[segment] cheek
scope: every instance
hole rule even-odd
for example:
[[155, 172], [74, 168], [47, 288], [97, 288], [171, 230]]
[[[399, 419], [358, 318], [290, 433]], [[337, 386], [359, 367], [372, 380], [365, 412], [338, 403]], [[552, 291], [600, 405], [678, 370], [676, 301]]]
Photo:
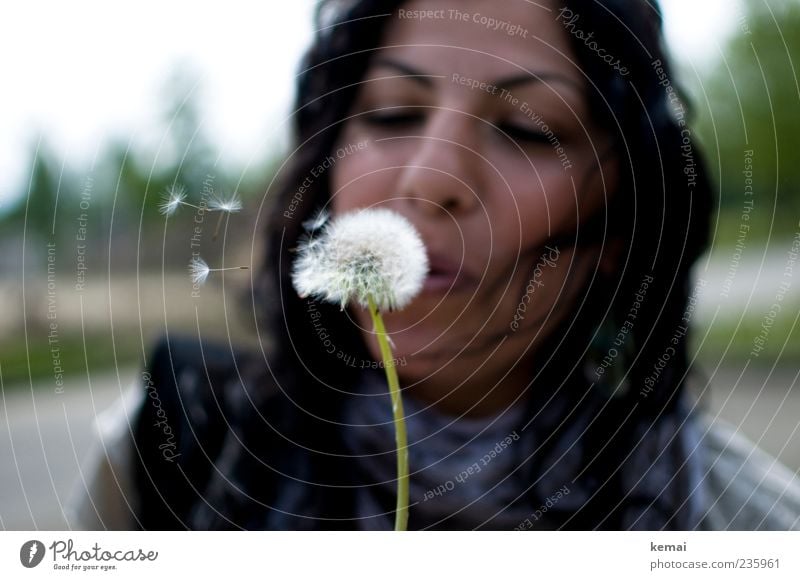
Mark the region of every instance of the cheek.
[[581, 159], [582, 163], [576, 165], [571, 171], [565, 171], [561, 165], [543, 164], [535, 168], [521, 164], [507, 164], [503, 169], [507, 184], [506, 191], [510, 188], [513, 194], [498, 195], [494, 215], [499, 218], [499, 223], [506, 223], [515, 226], [505, 230], [497, 229], [499, 236], [515, 233], [517, 224], [521, 226], [522, 234], [509, 242], [518, 242], [520, 251], [540, 246], [552, 237], [569, 234], [606, 205], [609, 193], [616, 187], [616, 172], [612, 163], [602, 171], [590, 166], [588, 160]]
[[530, 169], [526, 171], [519, 168], [508, 168], [504, 174], [507, 184], [497, 184], [496, 193], [487, 204], [493, 227], [492, 237], [496, 249], [502, 249], [511, 254], [523, 254], [542, 245], [550, 238], [564, 233], [574, 224], [578, 211], [576, 197], [571, 180], [563, 175], [563, 170], [556, 171], [542, 170], [537, 173]]
[[403, 164], [398, 155], [388, 155], [384, 148], [369, 140], [364, 149], [346, 156], [335, 164], [331, 172], [332, 212], [336, 214], [381, 203], [391, 199], [401, 170], [393, 168]]

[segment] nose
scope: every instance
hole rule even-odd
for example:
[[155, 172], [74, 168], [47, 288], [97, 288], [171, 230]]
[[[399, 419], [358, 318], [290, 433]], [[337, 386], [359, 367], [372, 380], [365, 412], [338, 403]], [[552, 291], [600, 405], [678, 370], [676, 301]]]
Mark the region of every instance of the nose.
[[429, 114], [422, 134], [414, 138], [417, 143], [401, 174], [398, 190], [399, 196], [418, 213], [433, 217], [443, 217], [467, 213], [481, 204], [479, 198], [481, 185], [480, 170], [482, 162], [477, 134], [476, 120], [461, 112], [437, 108]]

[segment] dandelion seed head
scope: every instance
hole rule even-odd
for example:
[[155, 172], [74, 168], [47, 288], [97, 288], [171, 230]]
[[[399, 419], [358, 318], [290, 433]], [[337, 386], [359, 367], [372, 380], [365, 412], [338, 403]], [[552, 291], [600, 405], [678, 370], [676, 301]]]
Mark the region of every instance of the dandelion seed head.
[[205, 261], [199, 257], [193, 257], [189, 265], [189, 270], [194, 284], [199, 285], [204, 284], [211, 270]]
[[385, 209], [368, 209], [342, 215], [328, 223], [320, 232], [301, 244], [293, 272], [294, 287], [302, 297], [314, 296], [329, 302], [337, 303], [343, 308], [352, 301], [367, 308], [370, 296], [380, 310], [403, 308], [419, 293], [428, 271], [428, 261], [425, 247], [418, 233], [411, 223], [399, 214]]
[[186, 198], [186, 189], [182, 186], [170, 186], [162, 195], [162, 201], [159, 205], [159, 212], [168, 216], [173, 214]]
[[222, 197], [213, 196], [209, 201], [208, 206], [209, 211], [218, 211], [230, 213], [235, 213], [241, 210], [243, 206], [241, 200], [235, 192], [230, 197], [226, 199]]

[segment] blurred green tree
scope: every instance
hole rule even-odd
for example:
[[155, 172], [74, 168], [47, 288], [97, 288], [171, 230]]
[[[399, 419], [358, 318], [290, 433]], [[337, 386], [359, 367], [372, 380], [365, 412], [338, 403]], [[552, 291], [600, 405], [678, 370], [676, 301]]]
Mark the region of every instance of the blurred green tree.
[[63, 225], [57, 216], [59, 198], [67, 188], [72, 176], [65, 174], [63, 167], [44, 139], [40, 139], [33, 149], [27, 181], [22, 184], [28, 194], [18, 202], [15, 208], [3, 218], [9, 224], [14, 224], [17, 235], [24, 227], [28, 238], [54, 239], [58, 237], [59, 232]]
[[[204, 130], [200, 106], [201, 74], [190, 66], [178, 63], [163, 85], [159, 97], [160, 109], [156, 113], [161, 129], [160, 133], [151, 133], [145, 136], [144, 143], [115, 137], [105, 145], [91, 169], [65, 166], [49, 145], [48, 135], [44, 135], [30, 147], [30, 169], [27, 180], [19, 185], [22, 192], [13, 208], [0, 215], [4, 234], [19, 236], [25, 226], [28, 238], [51, 239], [74, 238], [75, 220], [81, 197], [90, 182], [91, 198], [90, 208], [94, 249], [100, 248], [109, 242], [108, 235], [135, 239], [141, 225], [148, 228], [164, 221], [158, 210], [162, 195], [168, 187], [179, 186], [186, 188], [190, 201], [196, 202], [207, 176], [213, 175], [216, 193], [227, 184], [227, 171], [217, 163], [212, 146]], [[191, 216], [184, 215], [175, 219], [191, 221]]]
[[[750, 0], [740, 4], [741, 11], [736, 32], [730, 39], [720, 60], [695, 91], [699, 107], [698, 132], [705, 146], [710, 165], [720, 183], [722, 218], [728, 217], [730, 232], [720, 232], [722, 240], [730, 241], [738, 229], [747, 198], [753, 201], [750, 236], [760, 238], [777, 235], [781, 237], [797, 230], [800, 213], [800, 165], [797, 161], [797, 153], [800, 149], [800, 85], [798, 81], [800, 62], [800, 3], [795, 0]], [[746, 170], [752, 165], [753, 195], [746, 195]]]

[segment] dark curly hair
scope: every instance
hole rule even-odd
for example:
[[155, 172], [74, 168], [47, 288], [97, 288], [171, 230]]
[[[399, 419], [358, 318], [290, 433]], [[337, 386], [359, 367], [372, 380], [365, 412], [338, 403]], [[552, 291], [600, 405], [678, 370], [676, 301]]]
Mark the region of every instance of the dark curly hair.
[[[620, 56], [628, 70], [623, 76], [574, 34], [569, 36], [589, 90], [590, 114], [612, 137], [620, 163], [620, 187], [610, 203], [575, 231], [562, 235], [573, 244], [592, 243], [605, 236], [622, 239], [626, 251], [614, 275], [594, 277], [574, 309], [541, 350], [541, 371], [531, 379], [531, 414], [558, 388], [574, 395], [576, 401], [591, 387], [592, 395], [605, 401], [587, 436], [586, 463], [595, 466], [590, 474], [597, 482], [597, 492], [579, 513], [565, 517], [564, 527], [591, 528], [618, 526], [614, 507], [625, 501], [614, 471], [636, 442], [630, 437], [635, 425], [654, 421], [672, 411], [684, 387], [689, 367], [682, 327], [690, 291], [690, 267], [706, 247], [713, 192], [702, 159], [692, 139], [685, 99], [673, 84], [671, 67], [663, 44], [661, 11], [653, 0], [564, 0], [564, 7], [591, 25], [608, 53]], [[384, 32], [402, 0], [322, 0], [316, 13], [317, 32], [299, 72], [293, 123], [295, 146], [268, 193], [265, 218], [267, 250], [252, 298], [270, 338], [264, 353], [271, 380], [292, 400], [293, 417], [285, 424], [298, 425], [296, 441], [324, 455], [344, 394], [354, 383], [356, 372], [327, 353], [309, 318], [308, 303], [297, 297], [290, 282], [292, 252], [304, 234], [302, 223], [330, 198], [328, 179], [306, 180], [314, 168], [331, 153], [371, 58], [380, 48]], [[341, 350], [369, 357], [354, 324], [337, 307], [315, 304], [326, 334]], [[613, 364], [615, 372], [587, 378], [585, 367], [597, 368], [600, 359], [612, 349], [614, 335], [630, 310], [644, 279], [650, 281], [646, 297], [639, 306], [636, 322]], [[531, 461], [531, 482], [536, 482], [535, 461]], [[532, 483], [530, 493], [539, 493]]]

